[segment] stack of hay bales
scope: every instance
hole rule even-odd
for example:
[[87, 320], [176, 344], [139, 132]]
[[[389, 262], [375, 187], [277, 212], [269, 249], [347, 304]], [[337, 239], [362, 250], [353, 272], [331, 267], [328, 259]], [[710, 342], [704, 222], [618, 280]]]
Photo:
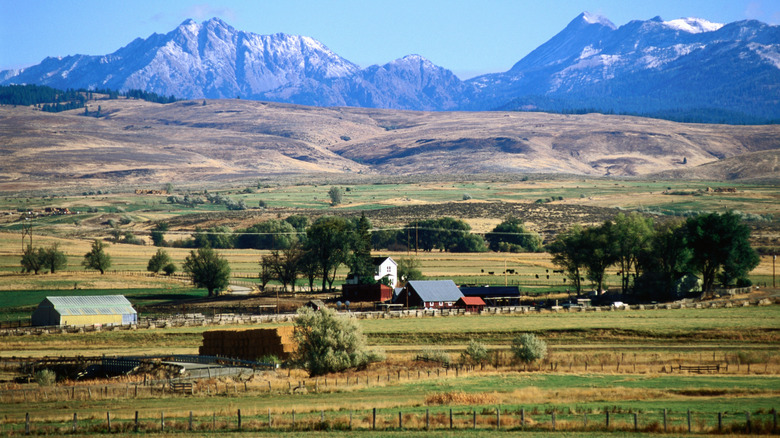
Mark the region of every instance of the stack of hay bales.
[[282, 360], [289, 359], [297, 347], [293, 337], [294, 328], [289, 326], [276, 328], [258, 329], [236, 329], [207, 331], [203, 333], [203, 344], [199, 350], [200, 355], [219, 356], [255, 361], [265, 356], [273, 355]]

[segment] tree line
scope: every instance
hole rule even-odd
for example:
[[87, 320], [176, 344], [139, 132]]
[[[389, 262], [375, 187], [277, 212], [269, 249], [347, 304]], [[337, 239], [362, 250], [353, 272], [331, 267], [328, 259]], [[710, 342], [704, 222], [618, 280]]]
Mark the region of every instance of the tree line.
[[621, 278], [622, 291], [644, 296], [663, 299], [677, 298], [683, 291], [681, 281], [686, 275], [695, 274], [701, 276], [702, 291], [711, 291], [715, 285], [744, 287], [752, 284], [746, 275], [759, 264], [759, 256], [749, 243], [750, 229], [741, 222], [740, 216], [730, 212], [722, 214], [714, 213], [692, 217], [682, 221], [654, 224], [653, 220], [635, 213], [626, 215], [622, 213], [598, 226], [584, 227], [576, 226], [558, 236], [548, 247], [554, 264], [564, 270], [579, 295], [586, 277], [598, 290], [602, 290], [607, 268], [616, 267]]
[[[436, 250], [444, 252], [484, 252], [489, 250], [499, 252], [538, 252], [543, 250], [543, 242], [540, 235], [527, 229], [520, 219], [513, 217], [507, 218], [483, 236], [471, 232], [471, 227], [462, 220], [446, 217], [414, 221], [396, 229], [372, 229], [369, 224], [366, 240], [372, 250], [412, 250], [430, 252]], [[309, 217], [293, 215], [283, 219], [272, 219], [258, 223], [246, 228], [234, 230], [226, 226], [216, 226], [206, 229], [196, 228], [192, 237], [179, 240], [164, 241], [164, 233], [169, 230], [166, 223], [157, 223], [151, 233], [153, 243], [157, 246], [199, 248], [207, 245], [216, 249], [251, 249], [286, 250], [295, 242], [304, 238], [310, 225]]]
[[165, 104], [175, 102], [179, 99], [172, 95], [167, 97], [137, 89], [133, 89], [122, 92], [108, 89], [73, 89], [61, 90], [47, 86], [35, 85], [9, 85], [0, 87], [0, 104], [29, 106], [33, 105], [45, 112], [59, 112], [74, 109], [83, 108], [88, 100], [93, 100], [95, 95], [102, 95], [109, 99], [116, 99], [122, 96], [128, 98], [139, 99], [151, 102]]

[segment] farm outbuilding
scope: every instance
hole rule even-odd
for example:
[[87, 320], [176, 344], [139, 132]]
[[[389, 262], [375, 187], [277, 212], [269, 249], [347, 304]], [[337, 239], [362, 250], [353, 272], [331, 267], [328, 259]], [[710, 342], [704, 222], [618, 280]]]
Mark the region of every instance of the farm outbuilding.
[[441, 308], [452, 308], [457, 301], [464, 296], [452, 280], [413, 280], [408, 282], [406, 286], [399, 295], [396, 300], [397, 304], [402, 304], [408, 307]]
[[344, 284], [342, 287], [342, 293], [343, 299], [353, 302], [384, 302], [392, 299], [393, 293], [393, 289], [381, 283], [371, 285], [361, 284]]
[[121, 295], [108, 295], [104, 296], [72, 296], [46, 297], [38, 306], [32, 315], [32, 326], [55, 326], [66, 325], [75, 326], [98, 325], [128, 325], [137, 323], [137, 313], [127, 298]]
[[456, 307], [464, 309], [469, 312], [477, 313], [483, 310], [486, 305], [484, 301], [480, 297], [476, 297], [464, 296], [457, 301], [455, 305]]
[[460, 289], [464, 296], [471, 297], [479, 297], [487, 304], [494, 306], [504, 306], [519, 305], [521, 296], [520, 289], [516, 286], [491, 286], [471, 287], [461, 286]]

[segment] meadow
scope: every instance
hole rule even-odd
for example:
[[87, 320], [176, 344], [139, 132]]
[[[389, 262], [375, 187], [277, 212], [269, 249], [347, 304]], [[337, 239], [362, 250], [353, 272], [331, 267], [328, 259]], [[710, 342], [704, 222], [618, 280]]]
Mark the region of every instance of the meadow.
[[[140, 377], [84, 382], [64, 381], [52, 386], [13, 382], [15, 358], [67, 355], [195, 354], [207, 326], [199, 326], [4, 337], [0, 341], [0, 411], [0, 434], [24, 434], [24, 414], [32, 414], [34, 434], [71, 434], [69, 419], [77, 412], [81, 434], [106, 433], [106, 410], [113, 416], [113, 434], [132, 435], [134, 413], [139, 410], [141, 430], [160, 435], [186, 432], [190, 410], [195, 418], [193, 427], [202, 435], [219, 434], [212, 426], [236, 436], [310, 436], [312, 429], [350, 436], [346, 426], [351, 416], [354, 430], [371, 431], [372, 408], [378, 408], [377, 433], [395, 436], [448, 436], [448, 413], [452, 408], [461, 436], [489, 434], [497, 428], [496, 411], [501, 411], [501, 430], [549, 436], [552, 412], [556, 412], [558, 433], [568, 436], [603, 436], [605, 413], [613, 414], [610, 435], [642, 436], [660, 431], [663, 409], [669, 414], [669, 433], [687, 434], [687, 410], [693, 411], [693, 434], [715, 430], [717, 413], [724, 413], [733, 434], [744, 429], [747, 410], [764, 432], [780, 397], [780, 309], [775, 305], [723, 308], [573, 312], [426, 318], [360, 319], [369, 347], [384, 351], [388, 359], [365, 370], [329, 375], [325, 381], [311, 379], [301, 370], [258, 371], [250, 377], [198, 381], [195, 396], [160, 392], [161, 381], [132, 395]], [[165, 203], [166, 196], [122, 193], [36, 195], [11, 194], [0, 198], [0, 322], [23, 318], [47, 295], [125, 294], [137, 306], [183, 306], [203, 301], [205, 290], [192, 288], [184, 278], [148, 275], [144, 268], [157, 247], [110, 242], [111, 270], [102, 276], [79, 265], [93, 238], [109, 238], [109, 219], [148, 242], [153, 221], [168, 220], [178, 224], [165, 238], [183, 238], [200, 226], [227, 225], [234, 229], [265, 219], [291, 215], [351, 214], [366, 211], [390, 211], [373, 222], [376, 227], [394, 227], [393, 208], [408, 206], [456, 205], [470, 207], [506, 203], [601, 207], [648, 212], [661, 219], [705, 211], [741, 210], [757, 236], [753, 244], [777, 248], [778, 187], [720, 182], [677, 182], [531, 176], [527, 179], [485, 178], [475, 181], [406, 181], [399, 183], [327, 180], [297, 184], [278, 184], [266, 181], [209, 189], [248, 204], [251, 210], [230, 213], [222, 206], [208, 204], [189, 207]], [[432, 279], [449, 278], [460, 284], [518, 285], [527, 295], [548, 294], [565, 300], [567, 286], [546, 253], [415, 253], [381, 251], [374, 255], [418, 258], [423, 274]], [[68, 267], [54, 274], [20, 274], [19, 261], [23, 244], [19, 211], [41, 211], [46, 207], [67, 207], [77, 215], [32, 217], [35, 246], [58, 245], [68, 256]], [[436, 364], [413, 360], [425, 349], [439, 350], [456, 361], [471, 338], [485, 343], [492, 352], [489, 364], [457, 374]], [[549, 344], [549, 358], [531, 368], [511, 363], [510, 340], [523, 331], [537, 333]], [[235, 282], [255, 282], [263, 250], [219, 250], [230, 262]], [[582, 219], [562, 213], [546, 221], [528, 221], [529, 228], [550, 233], [550, 225], [560, 220], [558, 231]], [[766, 254], [750, 276], [754, 283], [772, 285], [772, 258]], [[475, 232], [487, 232], [504, 218], [477, 214], [463, 218]], [[719, 364], [725, 368], [714, 374], [669, 373], [679, 364]], [[345, 189], [343, 205], [331, 208], [327, 192], [333, 184]], [[190, 249], [166, 248], [179, 267]], [[615, 268], [608, 269], [607, 285], [619, 284]], [[235, 417], [239, 408], [244, 416], [244, 432], [238, 430]], [[706, 188], [736, 187], [737, 193], [710, 191]], [[433, 430], [423, 432], [427, 409]], [[633, 432], [633, 413], [639, 414], [639, 432]], [[179, 187], [175, 192], [200, 191], [202, 187]], [[290, 391], [303, 380], [308, 391]], [[269, 410], [274, 417], [273, 430], [266, 424]], [[166, 417], [166, 431], [160, 431], [160, 414]], [[347, 273], [344, 267], [338, 272], [338, 285]], [[398, 428], [398, 413], [402, 410], [404, 427]], [[520, 426], [521, 409], [528, 423]], [[74, 400], [64, 393], [76, 389]], [[476, 412], [478, 428], [471, 427]]]

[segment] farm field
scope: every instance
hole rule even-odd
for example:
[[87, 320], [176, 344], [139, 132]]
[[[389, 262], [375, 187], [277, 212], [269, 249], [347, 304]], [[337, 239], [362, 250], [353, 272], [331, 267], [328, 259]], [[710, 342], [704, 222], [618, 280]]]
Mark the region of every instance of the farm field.
[[[742, 429], [746, 412], [751, 412], [754, 427], [766, 427], [780, 398], [779, 311], [777, 306], [715, 309], [678, 309], [525, 315], [501, 315], [369, 320], [359, 321], [372, 347], [386, 349], [388, 360], [361, 371], [350, 371], [312, 379], [300, 370], [261, 371], [241, 377], [199, 380], [194, 395], [170, 394], [139, 384], [138, 377], [90, 382], [64, 382], [52, 387], [3, 383], [0, 387], [0, 401], [4, 414], [0, 429], [7, 433], [23, 431], [25, 413], [32, 416], [35, 430], [66, 430], [75, 411], [84, 430], [105, 431], [106, 410], [110, 412], [115, 430], [131, 432], [134, 412], [139, 411], [142, 430], [158, 433], [162, 414], [170, 432], [187, 430], [189, 411], [193, 413], [196, 429], [206, 434], [215, 423], [218, 429], [235, 430], [237, 410], [241, 410], [244, 428], [268, 432], [266, 420], [270, 409], [275, 426], [284, 433], [292, 427], [292, 411], [299, 430], [324, 428], [341, 435], [351, 413], [355, 430], [371, 431], [373, 407], [378, 410], [377, 429], [396, 431], [398, 412], [403, 412], [405, 434], [424, 428], [426, 409], [432, 419], [432, 428], [445, 433], [451, 408], [456, 429], [471, 429], [475, 408], [479, 427], [464, 434], [496, 432], [496, 409], [500, 409], [502, 430], [519, 430], [521, 409], [529, 430], [550, 431], [551, 412], [556, 412], [558, 428], [580, 437], [584, 416], [589, 417], [591, 433], [602, 432], [605, 412], [610, 411], [612, 433], [628, 433], [633, 427], [633, 413], [638, 413], [640, 432], [659, 431], [664, 408], [668, 412], [669, 430], [682, 436], [687, 429], [687, 410], [692, 410], [694, 431], [714, 431], [718, 411], [724, 414], [725, 424]], [[204, 331], [215, 327], [182, 327], [162, 329], [4, 338], [3, 357], [43, 354], [105, 354], [194, 353]], [[488, 341], [499, 362], [458, 373], [427, 362], [416, 362], [413, 357], [425, 348], [441, 348], [455, 360], [470, 337]], [[551, 355], [532, 372], [507, 362], [506, 350], [514, 333], [534, 330], [548, 342]], [[675, 364], [727, 364], [729, 369], [713, 374], [668, 373]], [[303, 380], [309, 391], [291, 393], [289, 389]]]
[[[198, 381], [195, 395], [162, 393], [160, 381], [131, 396], [141, 377], [85, 382], [61, 382], [53, 386], [13, 382], [15, 357], [196, 354], [204, 331], [225, 326], [199, 326], [0, 337], [0, 411], [0, 435], [24, 434], [24, 414], [32, 414], [34, 434], [71, 435], [69, 419], [77, 412], [83, 434], [105, 433], [106, 411], [114, 418], [112, 436], [132, 435], [132, 418], [138, 410], [143, 431], [162, 436], [184, 433], [192, 410], [197, 433], [207, 436], [230, 430], [230, 436], [311, 436], [312, 430], [323, 429], [334, 435], [450, 436], [447, 416], [452, 408], [460, 436], [477, 436], [496, 432], [496, 409], [500, 409], [502, 431], [519, 431], [521, 408], [528, 422], [524, 436], [550, 436], [552, 411], [558, 416], [558, 434], [565, 436], [602, 436], [605, 412], [613, 414], [610, 436], [657, 436], [664, 408], [669, 414], [670, 432], [680, 436], [687, 434], [686, 411], [693, 411], [693, 433], [713, 432], [718, 412], [724, 412], [732, 434], [743, 430], [746, 410], [764, 432], [780, 399], [780, 307], [773, 305], [723, 308], [602, 311], [359, 320], [370, 347], [384, 351], [388, 359], [364, 370], [328, 375], [326, 381], [310, 379], [302, 370], [264, 371], [238, 378], [215, 378]], [[780, 191], [776, 186], [738, 183], [666, 181], [535, 176], [483, 178], [472, 181], [413, 180], [400, 183], [364, 180], [357, 176], [351, 180], [325, 180], [302, 183], [259, 181], [207, 189], [248, 204], [247, 211], [227, 211], [223, 205], [201, 204], [190, 207], [165, 202], [168, 196], [115, 193], [73, 194], [8, 194], [0, 199], [0, 322], [25, 318], [46, 295], [125, 294], [142, 312], [158, 304], [178, 313], [215, 311], [217, 306], [252, 306], [273, 302], [271, 295], [206, 299], [206, 290], [192, 288], [184, 278], [147, 275], [146, 264], [157, 249], [150, 245], [149, 231], [157, 220], [172, 224], [166, 239], [188, 238], [196, 229], [224, 225], [236, 230], [266, 219], [302, 214], [313, 218], [324, 214], [351, 216], [365, 213], [376, 228], [395, 228], [417, 218], [450, 216], [464, 219], [476, 233], [487, 233], [508, 214], [516, 214], [548, 240], [575, 223], [596, 224], [623, 210], [642, 211], [661, 221], [698, 212], [739, 210], [753, 231], [753, 245], [768, 248], [749, 278], [761, 288], [753, 294], [777, 294], [777, 289], [763, 292], [773, 279], [772, 250], [780, 244]], [[567, 286], [546, 253], [417, 253], [381, 251], [373, 255], [417, 258], [428, 279], [452, 279], [459, 284], [519, 285], [525, 295], [567, 299]], [[54, 274], [19, 274], [22, 243], [20, 211], [42, 211], [47, 207], [66, 207], [79, 214], [31, 216], [35, 246], [57, 245], [68, 257], [68, 267]], [[104, 275], [82, 269], [81, 261], [93, 238], [109, 239], [109, 220], [146, 241], [146, 246], [108, 242], [113, 267]], [[470, 339], [477, 339], [491, 350], [490, 364], [458, 374], [435, 363], [414, 360], [425, 349], [440, 351], [456, 362]], [[528, 368], [510, 363], [511, 339], [523, 332], [535, 332], [549, 344], [549, 357], [543, 362]], [[230, 262], [234, 283], [256, 283], [260, 259], [267, 250], [217, 250]], [[724, 368], [715, 374], [669, 373], [679, 365], [717, 364]], [[343, 205], [330, 208], [327, 192], [334, 185], [345, 189]], [[191, 249], [165, 248], [179, 267]], [[606, 285], [614, 287], [620, 283], [615, 267], [607, 270]], [[371, 431], [371, 408], [378, 408], [378, 431]], [[174, 193], [201, 192], [205, 187], [181, 186]], [[237, 431], [237, 410], [243, 411], [245, 432]], [[432, 417], [432, 430], [424, 432], [426, 409]], [[278, 430], [267, 429], [269, 408]], [[343, 281], [348, 268], [338, 270], [336, 286]], [[633, 432], [633, 413], [639, 414], [639, 432]], [[161, 412], [166, 417], [166, 431], [159, 431]], [[355, 433], [345, 430], [351, 412]], [[398, 411], [402, 411], [405, 428], [398, 429]], [[303, 380], [307, 391], [291, 391]], [[299, 291], [296, 303], [312, 295]], [[707, 189], [735, 188], [736, 192], [719, 192]], [[591, 422], [587, 430], [582, 426], [586, 413]], [[479, 423], [476, 431], [471, 426], [475, 412]]]

